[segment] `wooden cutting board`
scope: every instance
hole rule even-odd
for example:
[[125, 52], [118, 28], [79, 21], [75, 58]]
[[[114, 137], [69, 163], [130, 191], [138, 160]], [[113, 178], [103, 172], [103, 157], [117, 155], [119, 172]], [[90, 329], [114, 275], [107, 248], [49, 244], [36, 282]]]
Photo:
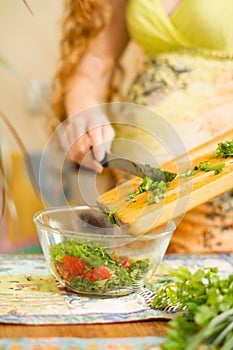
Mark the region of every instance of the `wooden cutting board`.
[[193, 149], [189, 153], [184, 154], [173, 160], [163, 164], [161, 168], [165, 170], [182, 174], [202, 162], [209, 162], [213, 165], [225, 163], [223, 170], [218, 175], [212, 171], [206, 172], [197, 170], [195, 175], [179, 177], [172, 181], [166, 192], [166, 196], [159, 203], [147, 204], [148, 193], [146, 192], [140, 194], [135, 197], [136, 201], [127, 201], [128, 194], [137, 189], [143, 178], [135, 177], [116, 186], [116, 187], [98, 197], [97, 202], [98, 206], [108, 215], [109, 212], [114, 212], [113, 216], [117, 224], [124, 227], [133, 235], [139, 235], [143, 233], [148, 233], [156, 228], [172, 219], [183, 216], [186, 212], [207, 201], [233, 188], [233, 157], [224, 158], [213, 158], [219, 142], [233, 141], [233, 128], [227, 132]]

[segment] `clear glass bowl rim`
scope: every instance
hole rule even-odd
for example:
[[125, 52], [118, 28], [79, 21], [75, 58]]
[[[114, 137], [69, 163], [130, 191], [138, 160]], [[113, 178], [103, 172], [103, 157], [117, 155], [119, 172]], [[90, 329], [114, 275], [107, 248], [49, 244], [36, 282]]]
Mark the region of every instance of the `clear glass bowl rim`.
[[[57, 212], [57, 213], [62, 212], [69, 212], [72, 208], [72, 211], [86, 210], [91, 209], [95, 209], [102, 213], [98, 207], [80, 206], [60, 206], [58, 207], [51, 207], [47, 209], [43, 209], [37, 212], [33, 216], [33, 221], [36, 226], [46, 230], [47, 232], [52, 233], [56, 233], [65, 237], [69, 236], [71, 238], [78, 234], [78, 237], [88, 238], [91, 239], [91, 238], [96, 239], [96, 235], [88, 232], [79, 232], [68, 230], [59, 229], [58, 227], [54, 227], [50, 226], [42, 221], [42, 216], [45, 214], [51, 214]], [[153, 232], [148, 233], [144, 233], [140, 235], [135, 236], [129, 233], [124, 235], [117, 235], [99, 234], [98, 237], [106, 239], [114, 239], [131, 240], [129, 239], [135, 240], [136, 237], [138, 239], [147, 237], [148, 240], [156, 238], [160, 238], [168, 235], [173, 233], [176, 227], [175, 221], [171, 220], [167, 222], [167, 227], [158, 232], [152, 233]]]

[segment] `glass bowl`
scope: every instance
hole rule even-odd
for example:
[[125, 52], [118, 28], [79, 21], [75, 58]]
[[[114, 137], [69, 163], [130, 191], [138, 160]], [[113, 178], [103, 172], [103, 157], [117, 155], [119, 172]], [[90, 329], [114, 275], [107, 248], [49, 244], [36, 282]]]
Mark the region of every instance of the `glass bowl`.
[[33, 220], [35, 224], [42, 249], [50, 271], [60, 283], [64, 287], [81, 294], [101, 296], [121, 296], [129, 294], [135, 291], [151, 280], [158, 266], [162, 260], [175, 228], [173, 220], [163, 227], [137, 237], [131, 235], [124, 229], [110, 223], [106, 215], [97, 208], [92, 208], [85, 206], [78, 207], [62, 207], [46, 209], [39, 212], [34, 215]]

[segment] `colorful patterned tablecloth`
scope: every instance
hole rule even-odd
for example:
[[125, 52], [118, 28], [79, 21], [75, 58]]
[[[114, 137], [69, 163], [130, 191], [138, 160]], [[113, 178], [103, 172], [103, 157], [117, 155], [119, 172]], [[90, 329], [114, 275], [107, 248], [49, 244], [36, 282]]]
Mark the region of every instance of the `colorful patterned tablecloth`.
[[[165, 318], [169, 319], [173, 317], [174, 313], [150, 309], [140, 294], [136, 293], [123, 297], [105, 298], [87, 297], [76, 294], [62, 288], [50, 274], [43, 257], [39, 256], [18, 256], [2, 255], [0, 258], [0, 323], [27, 324], [59, 324], [102, 323], [121, 322]], [[182, 265], [186, 266], [192, 270], [202, 267], [217, 266], [222, 275], [228, 274], [233, 272], [233, 255], [205, 255], [201, 256], [175, 255], [167, 255], [157, 271], [155, 278], [154, 283], [162, 283], [169, 278], [168, 271], [169, 266], [175, 268]]]
[[134, 338], [108, 338], [110, 339], [102, 338], [89, 339], [75, 338], [31, 338], [9, 339], [0, 339], [0, 350], [67, 350], [132, 350], [160, 350], [159, 344], [161, 344], [164, 338], [152, 337], [136, 337]]

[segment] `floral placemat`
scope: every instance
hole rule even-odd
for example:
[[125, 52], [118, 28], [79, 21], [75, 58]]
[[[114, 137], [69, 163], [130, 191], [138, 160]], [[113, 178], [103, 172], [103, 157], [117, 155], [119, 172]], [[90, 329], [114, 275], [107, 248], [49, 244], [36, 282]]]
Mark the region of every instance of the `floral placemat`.
[[0, 340], [0, 349], [9, 350], [76, 350], [133, 350], [159, 350], [162, 342], [164, 338], [152, 337], [137, 337], [133, 338], [96, 338], [92, 339], [72, 338], [31, 338], [9, 339], [4, 338]]
[[[2, 255], [0, 258], [0, 323], [27, 324], [52, 324], [101, 323], [122, 322], [151, 319], [165, 318], [169, 319], [173, 317], [174, 313], [150, 309], [146, 304], [143, 298], [137, 293], [122, 297], [106, 298], [101, 298], [81, 296], [61, 288], [50, 274], [43, 257], [39, 256], [18, 256]], [[192, 270], [201, 267], [217, 266], [222, 275], [232, 273], [233, 269], [233, 262], [232, 255], [205, 255], [201, 256], [179, 255], [167, 255], [158, 270], [155, 277], [154, 283], [158, 284], [170, 278], [167, 273], [169, 265], [175, 268], [182, 265], [186, 266]]]

